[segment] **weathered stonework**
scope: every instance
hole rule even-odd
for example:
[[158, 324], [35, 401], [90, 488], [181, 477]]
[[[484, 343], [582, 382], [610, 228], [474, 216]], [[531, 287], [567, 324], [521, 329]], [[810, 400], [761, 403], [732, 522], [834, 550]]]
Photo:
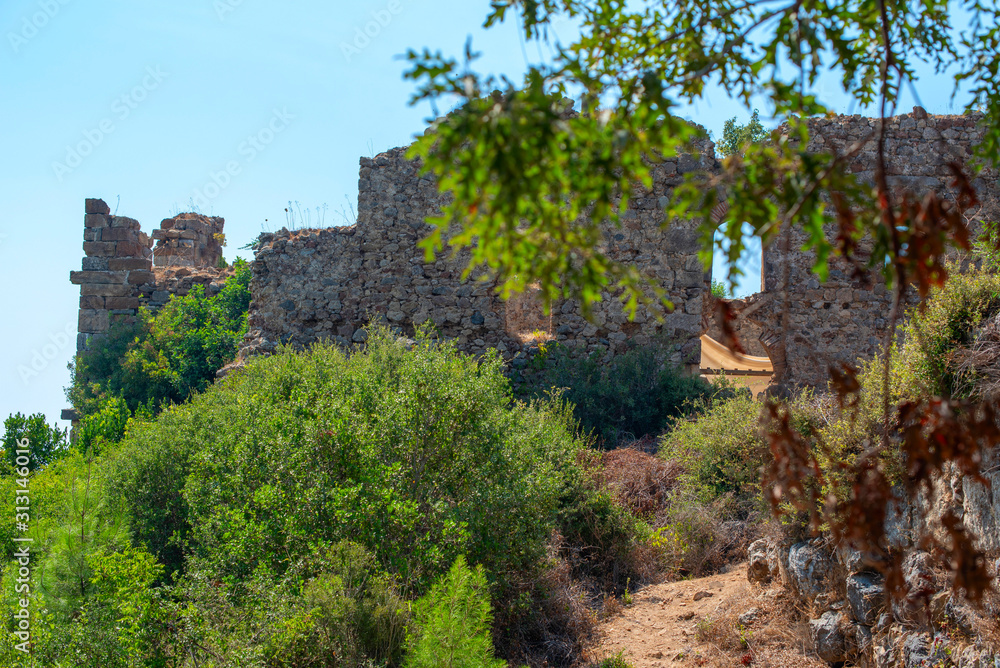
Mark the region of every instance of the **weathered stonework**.
[[[811, 270], [815, 254], [801, 250], [806, 238], [800, 231], [792, 230], [789, 239], [780, 238], [763, 251], [762, 267], [764, 290], [735, 306], [744, 316], [737, 321], [737, 331], [753, 331], [775, 366], [773, 382], [789, 386], [825, 386], [829, 365], [872, 358], [882, 348], [890, 317], [892, 297], [880, 272], [870, 271], [863, 280], [852, 279], [851, 270], [843, 260], [832, 258], [828, 280], [823, 284]], [[931, 116], [918, 107], [911, 113], [888, 119], [886, 149], [889, 186], [921, 192], [929, 188], [947, 194], [951, 180], [948, 162], [968, 163], [983, 134], [979, 115], [957, 116]], [[871, 135], [849, 167], [864, 182], [874, 182], [877, 120], [853, 115], [812, 120], [810, 150], [845, 154], [852, 145]], [[999, 192], [996, 169], [984, 169], [972, 184], [983, 199], [996, 199]], [[862, 242], [858, 257], [866, 262], [872, 244]]]
[[157, 241], [153, 250], [154, 266], [161, 267], [215, 267], [222, 256], [222, 248], [224, 219], [220, 217], [208, 217], [193, 213], [184, 213], [173, 218], [162, 221], [160, 229], [153, 231], [151, 238]]
[[[678, 220], [662, 228], [670, 196], [686, 172], [719, 170], [710, 141], [693, 152], [655, 166], [651, 191], [635, 193], [619, 227], [608, 225], [604, 231], [604, 245], [612, 259], [633, 263], [664, 288], [677, 309], [669, 314], [645, 307], [630, 323], [614, 295], [605, 294], [588, 322], [573, 301], [556, 304], [548, 315], [530, 293], [505, 304], [489, 282], [460, 279], [467, 258], [442, 255], [428, 264], [417, 244], [430, 229], [424, 221], [439, 212], [443, 203], [432, 179], [419, 174], [419, 162], [408, 160], [402, 147], [361, 161], [357, 223], [352, 226], [261, 234], [255, 249], [249, 329], [238, 359], [273, 351], [280, 342], [301, 346], [324, 339], [344, 344], [365, 341], [370, 323], [385, 323], [409, 334], [428, 321], [463, 350], [475, 354], [494, 346], [515, 366], [523, 365], [536, 344], [534, 330], [571, 346], [613, 354], [661, 335], [677, 342], [670, 361], [696, 370], [700, 361], [700, 334], [719, 334], [711, 310], [708, 275], [697, 257], [700, 246], [694, 223]], [[856, 280], [843, 261], [833, 258], [825, 284], [811, 272], [814, 256], [801, 250], [805, 239], [794, 229], [762, 252], [763, 292], [733, 302], [736, 329], [748, 354], [771, 357], [774, 385], [823, 387], [830, 364], [872, 357], [884, 342], [892, 299], [878, 271]], [[73, 273], [72, 280], [82, 285], [80, 311], [81, 350], [89, 336], [105, 331], [115, 317], [133, 317], [140, 304], [158, 309], [172, 294], [184, 294], [198, 282], [211, 294], [219, 288], [229, 271], [216, 269], [224, 220], [189, 214], [166, 220], [153, 235], [155, 249], [133, 220], [111, 216], [101, 200], [87, 200], [84, 271]], [[948, 161], [968, 162], [982, 135], [979, 116], [929, 116], [920, 109], [888, 120], [886, 149], [890, 184], [899, 188], [931, 188], [948, 193]], [[849, 166], [865, 182], [874, 178], [876, 120], [853, 115], [812, 120], [811, 150], [840, 152], [872, 134]], [[985, 169], [973, 183], [984, 200], [998, 200], [997, 170]]]
[[[233, 269], [216, 267], [221, 256], [220, 240], [224, 223], [223, 218], [209, 218], [196, 214], [184, 214], [164, 221], [151, 237], [142, 232], [137, 220], [111, 215], [107, 204], [101, 199], [86, 199], [82, 271], [71, 272], [70, 281], [81, 286], [77, 350], [85, 351], [91, 338], [103, 334], [116, 322], [134, 322], [140, 306], [156, 311], [166, 303], [171, 295], [186, 295], [194, 284], [203, 284], [207, 295], [216, 294]], [[160, 257], [170, 258], [170, 265], [161, 266]], [[153, 239], [158, 240], [157, 247], [152, 247]]]
[[[433, 180], [419, 175], [419, 163], [405, 159], [405, 148], [397, 148], [371, 159], [361, 158], [357, 225], [347, 227], [262, 234], [256, 247], [251, 292], [250, 330], [240, 356], [272, 351], [280, 343], [303, 345], [325, 338], [342, 343], [364, 341], [364, 328], [371, 322], [383, 322], [410, 334], [419, 325], [430, 320], [444, 336], [455, 339], [462, 350], [478, 354], [493, 346], [516, 364], [531, 347], [530, 333], [539, 325], [564, 344], [617, 352], [630, 340], [641, 343], [661, 334], [681, 341], [671, 360], [695, 368], [699, 364], [702, 309], [707, 276], [697, 256], [699, 244], [694, 224], [677, 224], [663, 230], [664, 209], [673, 188], [681, 182], [684, 171], [714, 168], [714, 159], [688, 154], [655, 167], [652, 191], [637, 194], [630, 202], [620, 228], [608, 225], [604, 240], [611, 258], [636, 263], [664, 288], [677, 308], [659, 321], [657, 308], [641, 309], [635, 321], [629, 322], [617, 300], [607, 293], [589, 322], [582, 317], [579, 305], [571, 301], [555, 304], [549, 317], [542, 314], [540, 305], [525, 307], [523, 300], [504, 304], [490, 283], [460, 280], [466, 258], [442, 256], [427, 264], [417, 242], [431, 230], [424, 220], [440, 211], [441, 199]], [[713, 155], [711, 144], [702, 146], [704, 156]]]

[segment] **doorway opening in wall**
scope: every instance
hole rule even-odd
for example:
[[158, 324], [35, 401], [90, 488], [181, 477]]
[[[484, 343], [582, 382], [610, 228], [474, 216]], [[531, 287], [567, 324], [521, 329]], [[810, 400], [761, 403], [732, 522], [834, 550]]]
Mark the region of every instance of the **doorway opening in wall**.
[[[762, 333], [757, 325], [743, 315], [737, 307], [737, 318], [733, 325], [744, 351], [740, 352], [731, 349], [722, 343], [721, 328], [713, 317], [711, 324], [701, 337], [701, 375], [709, 381], [722, 375], [735, 385], [748, 388], [755, 397], [764, 390], [770, 382], [774, 370], [772, 362], [760, 339]], [[715, 296], [730, 300], [741, 300], [763, 291], [763, 272], [762, 249], [759, 237], [755, 236], [751, 227], [744, 222], [741, 230], [744, 240], [745, 247], [738, 258], [731, 258], [729, 253], [730, 243], [722, 226], [716, 231], [711, 276], [712, 291]], [[731, 286], [728, 280], [730, 266], [735, 263], [741, 274], [736, 277], [735, 285]]]
[[512, 338], [526, 344], [536, 343], [540, 344], [553, 338], [553, 317], [551, 311], [546, 315], [539, 284], [529, 284], [523, 292], [514, 294], [506, 301], [504, 310], [505, 318], [505, 331]]

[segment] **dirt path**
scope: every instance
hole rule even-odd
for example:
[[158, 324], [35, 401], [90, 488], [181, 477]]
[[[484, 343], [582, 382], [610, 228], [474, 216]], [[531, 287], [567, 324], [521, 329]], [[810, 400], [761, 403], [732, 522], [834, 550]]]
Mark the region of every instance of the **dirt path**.
[[733, 566], [727, 573], [699, 579], [670, 582], [649, 586], [633, 595], [633, 603], [623, 609], [621, 613], [604, 621], [600, 629], [600, 640], [592, 653], [598, 658], [615, 655], [620, 651], [637, 668], [677, 665], [678, 661], [704, 655], [707, 648], [697, 640], [697, 625], [707, 618], [712, 619], [720, 612], [720, 607], [734, 599], [747, 597], [749, 588], [745, 573], [745, 565]]
[[736, 564], [725, 573], [698, 579], [670, 582], [649, 586], [633, 594], [633, 603], [600, 624], [597, 644], [589, 651], [590, 659], [598, 661], [620, 653], [635, 668], [726, 665], [793, 666], [800, 668], [823, 665], [806, 651], [801, 642], [801, 631], [794, 620], [793, 605], [785, 592], [779, 587], [764, 590], [747, 582], [745, 564]]

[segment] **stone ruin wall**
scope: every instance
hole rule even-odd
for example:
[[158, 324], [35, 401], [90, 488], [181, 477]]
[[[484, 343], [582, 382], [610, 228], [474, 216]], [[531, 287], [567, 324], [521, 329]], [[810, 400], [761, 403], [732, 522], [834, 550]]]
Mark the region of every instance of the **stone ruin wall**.
[[[880, 272], [869, 272], [864, 281], [852, 280], [851, 268], [840, 258], [831, 258], [829, 277], [824, 284], [811, 270], [815, 255], [801, 250], [806, 237], [794, 230], [787, 245], [780, 237], [762, 253], [763, 291], [733, 305], [741, 315], [736, 326], [746, 339], [757, 337], [776, 367], [772, 382], [790, 386], [825, 386], [830, 364], [868, 359], [881, 352], [890, 317], [892, 297]], [[917, 107], [912, 113], [894, 117], [888, 120], [886, 148], [888, 183], [899, 194], [905, 187], [920, 192], [929, 187], [946, 194], [952, 181], [947, 164], [953, 160], [968, 165], [983, 134], [979, 115], [932, 116]], [[849, 166], [862, 182], [873, 183], [876, 165], [875, 131], [879, 120], [854, 115], [812, 120], [809, 149], [844, 154], [857, 142], [871, 136]], [[986, 169], [972, 182], [983, 201], [996, 201], [999, 192], [996, 169]], [[858, 258], [868, 260], [872, 243], [862, 242]], [[789, 330], [786, 337], [781, 337], [786, 307]], [[915, 296], [906, 307], [916, 304]], [[788, 286], [786, 305], [784, 285]]]
[[[406, 148], [395, 148], [372, 159], [361, 158], [357, 224], [345, 227], [280, 232], [261, 235], [255, 251], [249, 333], [239, 358], [273, 350], [280, 342], [302, 346], [324, 338], [344, 344], [364, 341], [369, 323], [385, 323], [411, 335], [415, 327], [430, 319], [442, 335], [455, 340], [462, 351], [477, 354], [493, 346], [519, 367], [535, 347], [529, 334], [540, 328], [565, 345], [617, 353], [630, 341], [641, 344], [661, 335], [676, 341], [671, 360], [695, 370], [700, 361], [700, 333], [707, 276], [697, 256], [699, 244], [695, 225], [679, 224], [661, 230], [664, 206], [685, 172], [713, 168], [714, 161], [687, 154], [655, 167], [652, 190], [633, 196], [618, 228], [607, 226], [604, 243], [614, 259], [636, 263], [666, 289], [677, 310], [657, 320], [658, 308], [641, 308], [634, 322], [629, 322], [617, 300], [607, 292], [588, 323], [582, 316], [579, 304], [569, 300], [555, 304], [547, 316], [529, 294], [505, 303], [495, 295], [494, 284], [461, 278], [466, 259], [443, 254], [428, 264], [416, 243], [432, 229], [423, 220], [439, 213], [442, 202], [433, 180], [419, 175], [418, 163], [405, 158]], [[711, 143], [704, 144], [701, 155], [712, 155]]]
[[164, 220], [151, 236], [142, 232], [137, 220], [112, 214], [107, 204], [101, 199], [87, 199], [85, 209], [82, 271], [71, 271], [70, 280], [81, 287], [77, 348], [78, 352], [86, 350], [92, 337], [106, 333], [114, 322], [134, 322], [140, 306], [156, 311], [168, 301], [171, 295], [186, 295], [194, 285], [203, 285], [208, 296], [216, 294], [233, 271], [229, 268], [217, 268], [220, 257], [224, 220], [188, 213]]
[[[495, 295], [494, 284], [460, 278], [466, 259], [443, 254], [428, 264], [416, 243], [431, 229], [423, 220], [439, 212], [442, 202], [432, 179], [419, 174], [418, 163], [405, 158], [405, 148], [395, 148], [372, 159], [361, 158], [357, 224], [349, 226], [262, 234], [255, 248], [249, 330], [238, 359], [273, 351], [280, 342], [301, 346], [324, 339], [347, 345], [365, 340], [370, 323], [385, 323], [411, 335], [416, 325], [428, 321], [465, 351], [476, 355], [494, 346], [516, 367], [524, 364], [537, 346], [530, 333], [541, 329], [566, 345], [612, 354], [660, 336], [675, 341], [670, 361], [696, 370], [700, 360], [700, 334], [720, 335], [711, 308], [708, 275], [697, 258], [700, 246], [695, 224], [680, 221], [662, 230], [663, 212], [672, 191], [688, 171], [719, 169], [709, 141], [695, 154], [685, 154], [655, 167], [652, 190], [634, 196], [619, 228], [607, 226], [604, 241], [612, 258], [634, 263], [663, 286], [677, 307], [673, 313], [660, 314], [656, 308], [642, 308], [634, 322], [628, 321], [615, 297], [607, 292], [588, 323], [572, 300], [555, 304], [548, 316], [529, 293], [505, 303]], [[892, 300], [879, 273], [872, 273], [863, 281], [854, 280], [842, 260], [831, 260], [829, 280], [822, 284], [811, 271], [813, 256], [801, 250], [803, 238], [793, 230], [787, 247], [781, 238], [762, 252], [763, 291], [731, 303], [738, 316], [734, 325], [749, 354], [769, 356], [775, 368], [773, 384], [823, 386], [830, 363], [868, 358], [880, 351]], [[224, 220], [186, 213], [166, 221], [148, 238], [133, 219], [112, 216], [102, 200], [87, 200], [83, 271], [71, 273], [71, 281], [81, 285], [79, 350], [93, 335], [105, 332], [115, 318], [133, 319], [140, 305], [158, 309], [173, 294], [186, 294], [192, 285], [202, 283], [212, 295], [232, 271], [216, 269]], [[947, 192], [949, 160], [968, 161], [982, 134], [978, 116], [929, 116], [919, 108], [889, 121], [887, 146], [890, 184], [899, 187], [932, 187]], [[875, 129], [876, 120], [857, 116], [842, 116], [814, 120], [810, 148], [840, 152]], [[875, 144], [871, 139], [850, 165], [862, 180], [873, 180]], [[997, 171], [989, 168], [973, 182], [984, 200], [998, 200]], [[787, 314], [788, 333], [781, 332]]]

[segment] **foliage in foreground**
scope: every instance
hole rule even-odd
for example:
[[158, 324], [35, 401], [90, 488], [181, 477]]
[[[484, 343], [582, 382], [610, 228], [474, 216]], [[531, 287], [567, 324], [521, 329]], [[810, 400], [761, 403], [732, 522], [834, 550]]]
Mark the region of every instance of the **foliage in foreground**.
[[43, 467], [59, 458], [68, 448], [67, 430], [60, 429], [56, 424], [49, 426], [43, 413], [26, 416], [19, 412], [9, 416], [4, 422], [4, 432], [2, 440], [3, 465], [10, 470], [16, 469], [17, 450], [24, 448], [30, 450], [27, 467], [31, 471]]
[[490, 633], [492, 620], [486, 579], [481, 566], [471, 570], [460, 555], [447, 574], [413, 605], [413, 621], [407, 640], [406, 668], [504, 668], [508, 663], [493, 658], [493, 649]]

